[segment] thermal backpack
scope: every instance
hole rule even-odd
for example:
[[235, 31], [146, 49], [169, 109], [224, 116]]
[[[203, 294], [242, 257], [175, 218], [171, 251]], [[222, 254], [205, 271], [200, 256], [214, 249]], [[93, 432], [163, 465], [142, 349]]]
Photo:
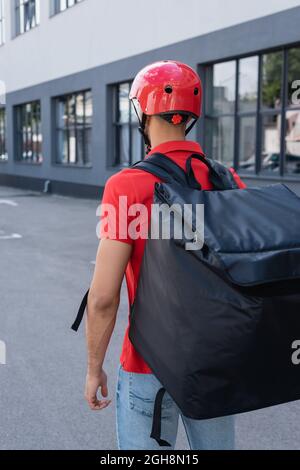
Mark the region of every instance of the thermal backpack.
[[[178, 207], [204, 205], [204, 243], [200, 249], [187, 250], [184, 240], [172, 236], [168, 239], [149, 237], [146, 242], [135, 299], [130, 309], [129, 339], [163, 386], [156, 395], [151, 436], [162, 446], [170, 445], [161, 437], [161, 407], [165, 390], [172, 397], [184, 416], [194, 419], [207, 419], [251, 411], [300, 399], [300, 198], [283, 183], [239, 189], [230, 170], [221, 164], [200, 154], [193, 154], [186, 160], [186, 172], [165, 155], [156, 153], [133, 165], [133, 169], [139, 168], [161, 178], [154, 188], [154, 203]], [[203, 190], [193, 174], [192, 159], [201, 160], [208, 168], [213, 190]], [[81, 303], [73, 329], [77, 330], [85, 310], [88, 290]], [[179, 216], [186, 217], [183, 209]]]

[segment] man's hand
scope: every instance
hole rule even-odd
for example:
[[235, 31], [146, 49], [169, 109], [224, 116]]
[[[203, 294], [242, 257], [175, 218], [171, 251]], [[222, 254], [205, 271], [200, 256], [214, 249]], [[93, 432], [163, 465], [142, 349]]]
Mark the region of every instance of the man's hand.
[[[85, 397], [92, 411], [93, 410], [101, 410], [107, 407], [112, 401], [107, 399], [108, 394], [107, 381], [107, 376], [103, 369], [98, 373], [93, 373], [87, 372], [85, 391]], [[97, 395], [98, 389], [100, 389], [102, 397], [106, 398], [104, 399], [98, 399]]]

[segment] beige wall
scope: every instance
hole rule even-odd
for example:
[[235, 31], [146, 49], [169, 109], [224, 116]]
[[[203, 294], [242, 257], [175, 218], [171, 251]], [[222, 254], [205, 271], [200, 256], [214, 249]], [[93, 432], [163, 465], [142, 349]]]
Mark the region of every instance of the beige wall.
[[7, 92], [20, 89], [116, 60], [229, 26], [300, 5], [300, 0], [253, 0], [249, 3], [238, 0], [190, 0], [186, 2], [182, 0], [86, 0], [67, 11], [49, 18], [50, 0], [41, 0], [41, 21], [39, 26], [21, 36], [11, 39], [12, 33], [11, 26], [14, 0], [4, 0], [6, 15], [6, 44], [0, 48], [0, 80], [5, 81]]

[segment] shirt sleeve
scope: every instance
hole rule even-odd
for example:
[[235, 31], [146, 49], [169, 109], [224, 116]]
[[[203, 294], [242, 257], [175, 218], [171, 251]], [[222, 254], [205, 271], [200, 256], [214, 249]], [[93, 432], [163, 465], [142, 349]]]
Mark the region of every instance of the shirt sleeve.
[[239, 188], [239, 189], [243, 189], [247, 188], [247, 186], [242, 180], [239, 175], [238, 175], [234, 169], [235, 168], [230, 168], [231, 173], [232, 173], [236, 183], [237, 183], [237, 184]]
[[128, 209], [131, 204], [133, 204], [135, 199], [133, 189], [129, 178], [122, 176], [119, 172], [108, 179], [105, 185], [100, 208], [100, 229], [99, 234], [101, 239], [108, 239], [115, 240], [130, 244], [133, 244], [134, 240], [130, 237], [128, 229], [132, 217], [128, 216]]

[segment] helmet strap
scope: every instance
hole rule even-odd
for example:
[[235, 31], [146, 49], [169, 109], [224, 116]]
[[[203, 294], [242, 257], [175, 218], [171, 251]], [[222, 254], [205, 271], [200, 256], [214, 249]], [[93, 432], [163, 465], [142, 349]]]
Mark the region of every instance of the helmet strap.
[[147, 115], [143, 113], [142, 121], [140, 126], [138, 129], [142, 135], [143, 137], [146, 148], [146, 154], [148, 154], [151, 150], [151, 144], [150, 140], [148, 136], [145, 132], [145, 127]]
[[185, 133], [186, 136], [191, 130], [193, 128], [197, 121], [197, 119], [194, 119], [194, 120], [188, 128], [186, 128]]

